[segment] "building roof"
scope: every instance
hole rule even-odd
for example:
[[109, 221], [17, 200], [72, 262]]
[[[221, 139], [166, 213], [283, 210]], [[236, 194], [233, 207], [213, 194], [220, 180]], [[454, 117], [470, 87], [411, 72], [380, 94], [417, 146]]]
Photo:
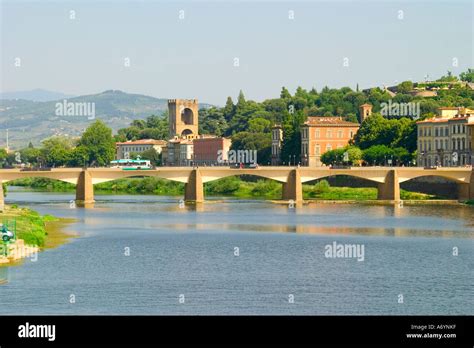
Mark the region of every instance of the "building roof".
[[357, 123], [349, 122], [342, 119], [342, 117], [337, 117], [331, 116], [327, 117], [319, 116], [315, 116], [311, 117], [308, 117], [307, 121], [303, 124], [309, 126], [334, 126], [339, 127], [337, 126], [344, 127], [357, 127], [361, 126]]
[[[455, 117], [447, 118], [435, 117], [431, 118], [416, 122], [417, 124], [422, 123], [441, 123], [452, 122], [460, 120], [467, 120], [471, 117], [467, 116], [457, 116]], [[473, 124], [472, 122], [469, 122], [468, 125]]]
[[452, 119], [446, 118], [438, 118], [434, 117], [432, 118], [431, 118], [415, 122], [418, 124], [425, 123], [445, 123]]
[[116, 142], [116, 145], [166, 145], [167, 142], [163, 140], [149, 139], [141, 139], [139, 140], [123, 142]]
[[366, 106], [373, 107], [373, 105], [366, 103], [363, 104], [358, 107], [365, 107]]
[[193, 139], [194, 142], [206, 142], [219, 140], [221, 141], [230, 140], [230, 138], [224, 137], [220, 137], [214, 136], [212, 137], [205, 137]]

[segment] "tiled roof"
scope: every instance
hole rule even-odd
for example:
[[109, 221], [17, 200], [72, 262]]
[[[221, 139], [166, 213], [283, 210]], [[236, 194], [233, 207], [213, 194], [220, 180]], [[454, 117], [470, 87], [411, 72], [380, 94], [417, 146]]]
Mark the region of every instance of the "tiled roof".
[[315, 117], [308, 117], [307, 121], [303, 124], [305, 125], [312, 126], [348, 126], [359, 127], [359, 124], [342, 120], [342, 117], [330, 117], [317, 116]]
[[139, 139], [141, 140], [122, 142], [117, 142], [116, 145], [165, 145], [166, 143], [167, 142], [163, 140], [149, 139]]
[[440, 123], [452, 121], [463, 120], [469, 119], [469, 116], [463, 116], [461, 117], [442, 118], [433, 118], [427, 119], [420, 121], [417, 122], [417, 124], [420, 123]]

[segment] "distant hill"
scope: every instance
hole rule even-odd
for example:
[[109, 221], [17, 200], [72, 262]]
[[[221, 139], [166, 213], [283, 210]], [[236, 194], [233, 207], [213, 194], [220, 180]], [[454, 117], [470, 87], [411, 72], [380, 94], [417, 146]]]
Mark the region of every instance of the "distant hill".
[[[85, 116], [56, 116], [56, 106], [58, 102], [62, 103], [64, 98], [59, 100], [42, 102], [20, 99], [8, 99], [0, 100], [0, 147], [4, 147], [6, 142], [5, 130], [9, 129], [10, 146], [14, 148], [25, 147], [31, 140], [36, 146], [44, 139], [54, 135], [78, 136], [94, 121]], [[116, 132], [119, 128], [127, 127], [134, 119], [142, 119], [152, 114], [161, 115], [167, 108], [167, 99], [127, 93], [117, 90], [110, 90], [97, 94], [80, 96], [72, 98], [67, 98], [67, 102], [86, 102], [95, 103], [95, 119], [101, 119]], [[209, 107], [209, 104], [200, 104], [200, 107]]]
[[43, 102], [75, 97], [75, 96], [62, 93], [58, 92], [50, 91], [42, 89], [33, 89], [35, 90], [24, 91], [10, 92], [0, 93], [0, 99], [9, 99], [11, 100], [20, 99], [32, 101], [36, 101]]

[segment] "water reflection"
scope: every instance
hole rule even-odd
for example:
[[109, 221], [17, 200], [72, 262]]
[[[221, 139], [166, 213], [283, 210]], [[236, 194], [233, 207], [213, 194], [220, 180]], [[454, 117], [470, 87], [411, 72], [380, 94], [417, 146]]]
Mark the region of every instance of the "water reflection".
[[8, 283], [8, 267], [0, 267], [0, 285]]
[[202, 223], [193, 224], [189, 223], [174, 223], [172, 224], [153, 224], [150, 226], [156, 230], [193, 231], [236, 232], [265, 232], [294, 233], [324, 235], [354, 235], [377, 236], [412, 237], [432, 237], [455, 238], [474, 238], [472, 231], [431, 230], [425, 229], [415, 229], [376, 227], [357, 228], [346, 226], [334, 226], [336, 227], [324, 226], [294, 225], [266, 224], [232, 224]]

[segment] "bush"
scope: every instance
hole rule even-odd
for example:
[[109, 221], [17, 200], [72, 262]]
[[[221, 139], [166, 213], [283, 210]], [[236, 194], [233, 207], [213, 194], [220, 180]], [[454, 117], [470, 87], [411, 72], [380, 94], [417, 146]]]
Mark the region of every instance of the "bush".
[[257, 196], [268, 196], [275, 195], [278, 190], [279, 190], [281, 185], [280, 185], [276, 182], [272, 180], [258, 180], [254, 187], [252, 189], [251, 194]]
[[328, 181], [324, 179], [316, 183], [313, 187], [312, 192], [316, 194], [321, 193], [328, 192], [330, 189], [330, 185]]
[[228, 177], [211, 182], [205, 186], [206, 192], [208, 194], [231, 194], [238, 190], [239, 190], [241, 182], [240, 178], [234, 177]]

